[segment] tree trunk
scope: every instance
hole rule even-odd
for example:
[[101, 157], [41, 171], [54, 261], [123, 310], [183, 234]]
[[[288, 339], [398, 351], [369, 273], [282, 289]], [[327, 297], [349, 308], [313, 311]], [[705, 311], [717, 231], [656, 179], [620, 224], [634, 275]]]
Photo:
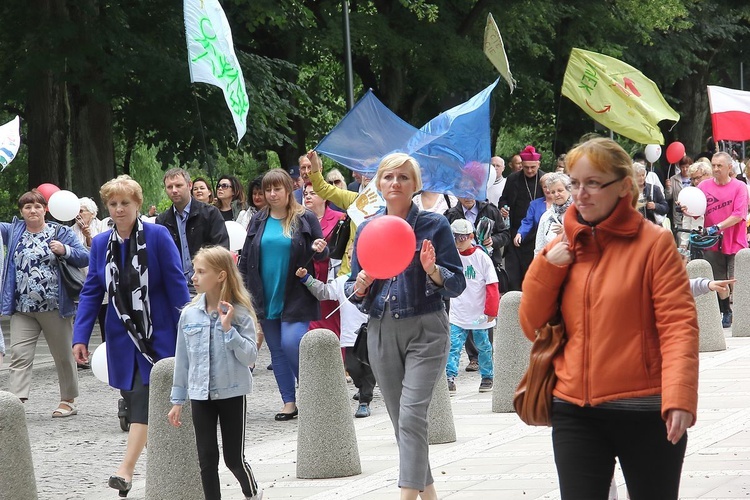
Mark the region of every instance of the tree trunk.
[[[679, 97], [682, 103], [681, 110], [682, 117], [675, 127], [672, 132], [674, 139], [682, 142], [685, 147], [687, 154], [695, 159], [695, 155], [705, 150], [706, 139], [711, 135], [710, 125], [707, 125], [709, 106], [706, 88], [710, 76], [707, 68], [700, 68], [697, 72], [677, 82], [675, 86], [675, 92]], [[667, 143], [672, 142], [667, 139]]]
[[115, 177], [113, 131], [112, 130], [112, 111], [109, 103], [100, 101], [90, 94], [83, 94], [80, 88], [72, 87], [70, 91], [71, 127], [71, 151], [76, 174], [73, 179], [73, 191], [79, 196], [87, 196], [99, 203], [99, 189], [107, 181]]
[[[61, 71], [51, 65], [39, 68], [30, 80], [34, 83], [29, 88], [26, 106], [28, 131], [27, 145], [29, 153], [29, 188], [48, 182], [56, 185], [63, 189], [69, 188], [68, 163], [68, 112], [66, 98], [66, 90]], [[34, 0], [29, 2], [27, 26], [44, 25], [52, 21], [63, 22], [68, 16], [64, 0]], [[53, 59], [55, 47], [44, 47], [44, 40], [38, 49]]]
[[68, 138], [68, 120], [66, 105], [65, 86], [56, 75], [49, 71], [43, 71], [35, 81], [34, 87], [30, 88], [27, 109], [28, 140], [29, 188], [35, 187], [43, 183], [52, 183], [63, 189], [69, 187], [67, 178], [68, 164], [67, 144]]

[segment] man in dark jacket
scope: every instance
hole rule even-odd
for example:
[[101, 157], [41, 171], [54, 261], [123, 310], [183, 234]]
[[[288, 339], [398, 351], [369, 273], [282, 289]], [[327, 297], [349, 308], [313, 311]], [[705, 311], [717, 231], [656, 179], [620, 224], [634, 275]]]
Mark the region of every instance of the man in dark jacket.
[[[510, 237], [514, 238], [518, 230], [532, 200], [544, 196], [544, 189], [540, 181], [539, 169], [541, 156], [533, 146], [527, 146], [519, 155], [522, 160], [522, 169], [511, 174], [506, 181], [506, 185], [498, 202], [502, 217], [510, 217]], [[523, 239], [519, 246], [508, 245], [505, 254], [505, 263], [510, 283], [510, 290], [520, 291], [522, 282], [526, 272], [533, 258], [536, 236], [536, 227], [532, 232]]]
[[192, 259], [199, 249], [205, 246], [219, 245], [229, 249], [229, 238], [223, 218], [219, 210], [215, 206], [205, 204], [192, 198], [191, 193], [192, 185], [189, 173], [182, 168], [172, 168], [165, 173], [163, 180], [166, 192], [173, 204], [171, 208], [158, 215], [156, 223], [165, 226], [169, 231], [180, 253], [183, 269], [191, 294], [195, 293], [191, 278], [193, 274]]

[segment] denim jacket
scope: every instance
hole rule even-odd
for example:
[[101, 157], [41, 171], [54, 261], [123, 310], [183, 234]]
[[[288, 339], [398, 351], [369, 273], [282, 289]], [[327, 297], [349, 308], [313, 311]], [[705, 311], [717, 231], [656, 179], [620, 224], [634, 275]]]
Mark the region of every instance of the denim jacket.
[[[15, 313], [16, 303], [15, 297], [16, 289], [16, 274], [15, 251], [26, 228], [25, 220], [14, 217], [11, 223], [0, 223], [0, 236], [2, 240], [8, 247], [4, 268], [2, 272], [2, 301], [0, 314], [10, 316]], [[82, 268], [89, 266], [89, 252], [80, 241], [70, 227], [47, 221], [47, 224], [59, 229], [58, 241], [65, 245], [66, 252], [62, 257], [76, 267]], [[58, 294], [59, 315], [63, 318], [74, 316], [76, 312], [76, 306], [73, 300], [69, 297], [66, 289], [61, 282], [58, 288]], [[58, 280], [60, 282], [58, 266]]]
[[231, 330], [224, 332], [216, 312], [209, 314], [206, 310], [205, 295], [201, 295], [197, 301], [188, 305], [183, 309], [178, 325], [178, 330], [173, 383], [170, 399], [172, 404], [183, 405], [188, 395], [191, 400], [225, 399], [247, 394], [252, 391], [253, 380], [249, 367], [255, 362], [257, 355], [254, 318], [244, 307], [235, 304]]
[[[420, 210], [413, 202], [405, 220], [413, 227], [416, 237], [416, 246], [413, 259], [406, 269], [397, 276], [387, 280], [374, 280], [365, 297], [352, 296], [357, 275], [361, 269], [356, 250], [359, 236], [369, 221], [360, 225], [356, 234], [352, 259], [352, 271], [345, 288], [347, 296], [351, 296], [351, 301], [355, 303], [361, 302], [360, 310], [374, 318], [382, 318], [387, 300], [394, 319], [416, 316], [445, 309], [443, 298], [453, 298], [459, 296], [466, 286], [462, 265], [448, 220], [442, 215]], [[423, 270], [420, 259], [420, 251], [424, 240], [430, 240], [436, 249], [436, 264], [443, 278], [443, 285], [438, 287]]]

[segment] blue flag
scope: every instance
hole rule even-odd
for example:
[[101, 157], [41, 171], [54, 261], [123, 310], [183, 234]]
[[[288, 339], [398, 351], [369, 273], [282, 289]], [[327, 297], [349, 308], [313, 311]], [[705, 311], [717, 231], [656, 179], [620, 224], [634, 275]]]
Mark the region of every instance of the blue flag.
[[489, 175], [491, 153], [489, 119], [489, 97], [499, 79], [468, 101], [442, 113], [418, 130], [393, 113], [369, 91], [318, 145], [316, 150], [352, 170], [372, 177], [382, 157], [393, 152], [402, 152], [414, 156], [420, 164], [424, 190], [483, 200], [486, 198], [486, 185]]

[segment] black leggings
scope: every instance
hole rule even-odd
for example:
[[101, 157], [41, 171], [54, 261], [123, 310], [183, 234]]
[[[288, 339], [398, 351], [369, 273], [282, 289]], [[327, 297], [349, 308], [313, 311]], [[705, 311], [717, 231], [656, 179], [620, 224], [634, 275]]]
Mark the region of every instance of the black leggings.
[[562, 500], [606, 500], [614, 471], [615, 457], [619, 458], [631, 500], [677, 500], [682, 466], [687, 443], [687, 434], [674, 446], [667, 440], [666, 426], [658, 411], [611, 410], [555, 402], [553, 406], [552, 423], [552, 434], [555, 460], [559, 479]]
[[258, 489], [252, 470], [245, 460], [244, 453], [246, 402], [245, 395], [230, 398], [215, 400], [190, 400], [203, 490], [206, 500], [217, 500], [221, 498], [219, 474], [218, 475], [219, 452], [216, 428], [220, 420], [224, 461], [227, 467], [239, 481], [243, 494], [247, 497], [252, 497], [257, 493]]

